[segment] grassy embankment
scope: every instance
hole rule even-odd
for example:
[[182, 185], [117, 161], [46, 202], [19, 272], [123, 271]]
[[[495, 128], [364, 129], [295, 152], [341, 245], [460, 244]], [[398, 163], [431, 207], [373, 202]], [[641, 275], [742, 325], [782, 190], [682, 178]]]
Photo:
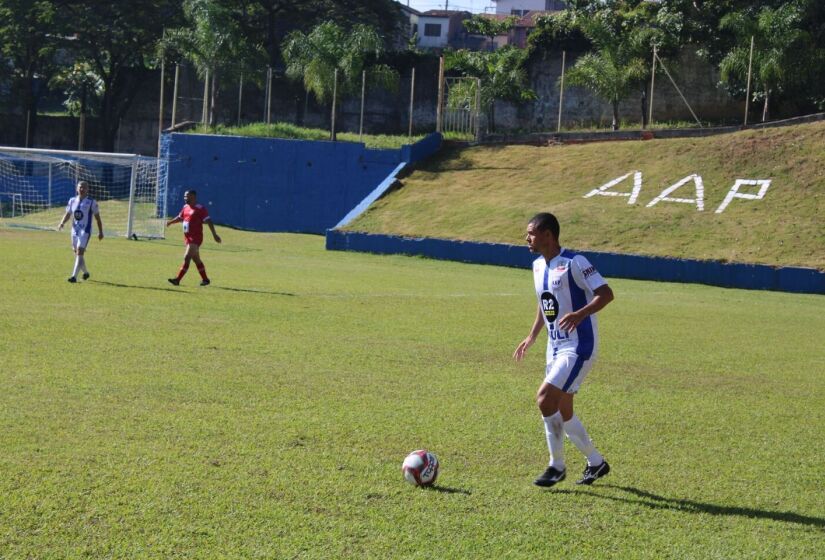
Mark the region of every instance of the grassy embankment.
[[[577, 249], [714, 260], [825, 268], [825, 122], [785, 128], [745, 132], [706, 138], [603, 143], [546, 147], [520, 146], [485, 146], [447, 150], [421, 165], [402, 181], [404, 185], [379, 201], [346, 229], [382, 233], [521, 244], [526, 220], [539, 210], [556, 212], [562, 224], [562, 243]], [[665, 202], [646, 207], [665, 189], [693, 173], [703, 178], [705, 208], [700, 212], [695, 204]], [[585, 196], [588, 192], [632, 171], [642, 171], [643, 185], [636, 204], [628, 205], [628, 197]], [[722, 214], [715, 213], [737, 179], [770, 179], [772, 183], [763, 200], [733, 200]], [[669, 196], [689, 199], [697, 197], [692, 180]], [[630, 193], [633, 175], [611, 190]], [[741, 187], [741, 193], [757, 193], [758, 187]]]

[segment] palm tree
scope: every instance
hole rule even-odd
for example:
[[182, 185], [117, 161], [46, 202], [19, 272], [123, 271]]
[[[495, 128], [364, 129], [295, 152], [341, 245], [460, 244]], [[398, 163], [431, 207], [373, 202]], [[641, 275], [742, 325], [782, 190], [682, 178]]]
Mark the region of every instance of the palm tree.
[[[494, 105], [496, 100], [506, 100], [520, 103], [536, 99], [536, 94], [530, 89], [525, 63], [530, 53], [526, 50], [507, 45], [493, 52], [485, 52], [462, 50], [447, 52], [445, 56], [445, 69], [455, 71], [464, 76], [481, 78], [481, 108], [487, 113], [489, 130], [495, 130], [495, 118]], [[471, 94], [475, 95], [474, 85], [467, 85], [450, 93], [458, 98], [464, 98]], [[447, 99], [448, 104], [454, 103], [455, 99]]]
[[244, 39], [240, 30], [226, 7], [218, 0], [185, 0], [183, 11], [189, 26], [168, 31], [163, 47], [175, 50], [194, 63], [199, 74], [204, 78], [208, 73], [211, 83], [211, 103], [208, 109], [208, 125], [214, 125], [219, 93], [219, 74], [236, 75], [244, 72], [243, 63], [256, 59], [255, 47], [251, 47]]
[[736, 35], [738, 44], [726, 54], [720, 63], [721, 78], [732, 87], [736, 87], [745, 82], [747, 78], [750, 54], [750, 39], [754, 37], [753, 67], [754, 99], [763, 98], [762, 122], [767, 121], [769, 113], [769, 103], [773, 95], [780, 93], [790, 77], [786, 70], [793, 67], [801, 52], [810, 52], [806, 45], [810, 36], [800, 26], [804, 17], [803, 9], [797, 2], [791, 2], [774, 9], [766, 6], [756, 13], [747, 11], [733, 12], [721, 19], [720, 29], [731, 31]]
[[567, 74], [567, 79], [570, 84], [585, 87], [611, 104], [613, 113], [612, 128], [617, 131], [619, 127], [619, 103], [631, 93], [639, 82], [643, 80], [647, 73], [646, 61], [636, 54], [640, 51], [641, 31], [624, 26], [613, 20], [613, 14], [603, 10], [588, 17], [582, 17], [581, 28], [583, 33], [592, 43], [594, 50], [580, 57]]
[[[295, 30], [287, 36], [282, 46], [287, 78], [297, 81], [302, 81], [305, 89], [313, 94], [317, 101], [322, 104], [331, 103], [335, 85], [335, 71], [338, 70], [337, 96], [336, 103], [340, 103], [342, 96], [354, 93], [360, 85], [362, 71], [366, 69], [370, 82], [394, 91], [398, 84], [398, 73], [387, 65], [374, 62], [384, 51], [383, 39], [372, 27], [359, 24], [347, 30], [333, 22], [329, 21], [318, 25], [307, 34]], [[332, 134], [333, 141], [337, 133], [333, 129]]]

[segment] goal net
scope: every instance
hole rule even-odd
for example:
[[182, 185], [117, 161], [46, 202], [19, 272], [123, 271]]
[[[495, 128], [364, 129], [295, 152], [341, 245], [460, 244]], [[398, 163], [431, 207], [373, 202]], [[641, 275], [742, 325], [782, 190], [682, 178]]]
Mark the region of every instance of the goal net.
[[69, 198], [74, 197], [77, 181], [84, 180], [90, 184], [90, 197], [98, 202], [105, 233], [109, 235], [160, 238], [164, 236], [165, 199], [168, 166], [165, 159], [126, 154], [114, 154], [0, 147], [0, 225], [26, 228], [55, 229], [64, 214]]

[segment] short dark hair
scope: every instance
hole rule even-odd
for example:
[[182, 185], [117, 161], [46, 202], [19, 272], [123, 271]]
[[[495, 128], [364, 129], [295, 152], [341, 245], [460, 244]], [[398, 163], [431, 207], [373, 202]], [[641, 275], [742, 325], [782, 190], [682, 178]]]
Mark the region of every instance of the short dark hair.
[[192, 195], [197, 196], [197, 192], [195, 190], [191, 189], [187, 189], [184, 194], [187, 192], [191, 194]]
[[561, 227], [560, 226], [558, 220], [552, 213], [543, 212], [535, 215], [527, 224], [533, 224], [536, 229], [544, 231], [550, 230], [558, 241]]

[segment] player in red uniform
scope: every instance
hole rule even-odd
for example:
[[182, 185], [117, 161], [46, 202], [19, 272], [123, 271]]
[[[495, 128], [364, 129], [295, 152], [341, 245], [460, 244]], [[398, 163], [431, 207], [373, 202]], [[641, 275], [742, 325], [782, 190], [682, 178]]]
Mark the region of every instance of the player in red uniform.
[[202, 279], [201, 286], [206, 286], [210, 284], [204, 265], [199, 256], [199, 248], [203, 241], [203, 224], [206, 223], [210, 229], [215, 241], [221, 244], [221, 239], [217, 233], [206, 208], [202, 205], [197, 203], [197, 193], [193, 190], [189, 190], [184, 193], [185, 204], [179, 214], [173, 219], [167, 222], [167, 227], [176, 223], [183, 222], [183, 228], [186, 247], [183, 263], [176, 278], [168, 278], [169, 283], [177, 286], [189, 268], [190, 261], [194, 261]]

